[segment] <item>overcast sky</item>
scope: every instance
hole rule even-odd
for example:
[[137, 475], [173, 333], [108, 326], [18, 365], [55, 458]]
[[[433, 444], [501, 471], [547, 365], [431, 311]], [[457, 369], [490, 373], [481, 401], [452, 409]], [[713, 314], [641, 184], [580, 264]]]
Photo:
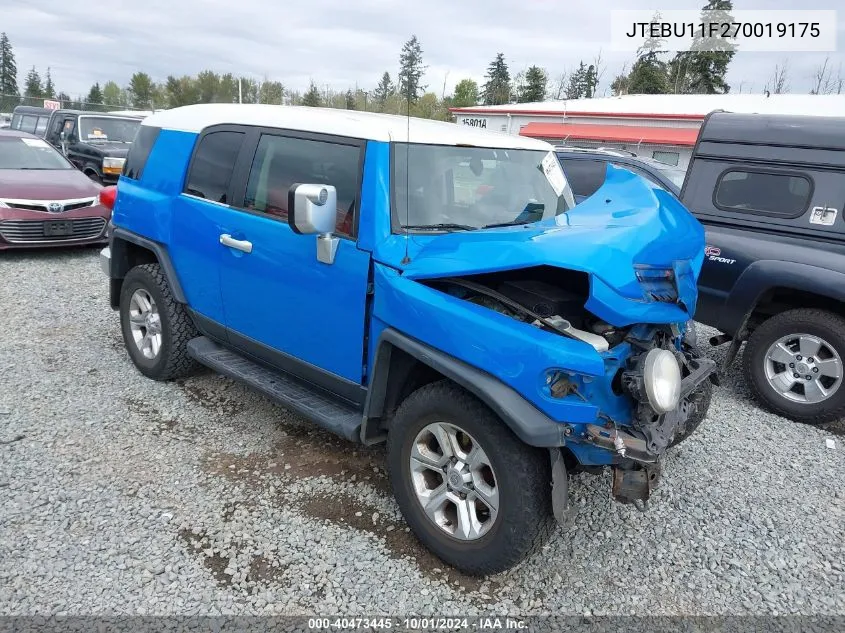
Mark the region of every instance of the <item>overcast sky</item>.
[[[395, 78], [401, 46], [415, 32], [422, 45], [427, 69], [424, 81], [438, 95], [466, 76], [482, 82], [487, 66], [497, 52], [503, 52], [513, 74], [535, 63], [547, 69], [551, 78], [602, 51], [606, 66], [600, 92], [633, 54], [609, 50], [610, 9], [650, 9], [656, 5], [652, 0], [594, 0], [578, 3], [559, 0], [417, 0], [413, 2], [374, 0], [112, 0], [106, 3], [89, 0], [4, 0], [5, 7], [0, 10], [0, 28], [8, 33], [16, 54], [20, 84], [33, 64], [43, 76], [49, 65], [57, 89], [73, 95], [86, 94], [92, 83], [113, 80], [125, 87], [132, 73], [142, 69], [159, 82], [172, 75], [194, 74], [204, 69], [282, 81], [287, 88], [305, 90], [311, 78], [322, 87], [372, 89], [385, 69]], [[814, 68], [824, 60], [826, 53], [781, 54], [741, 52], [733, 59], [728, 78], [734, 92], [761, 92], [775, 65], [788, 57], [791, 92], [807, 92]], [[838, 0], [735, 0], [735, 9], [836, 9], [843, 6]], [[845, 74], [845, 11], [838, 12], [838, 51], [830, 54], [833, 65]], [[698, 9], [703, 0], [666, 2], [672, 9]]]

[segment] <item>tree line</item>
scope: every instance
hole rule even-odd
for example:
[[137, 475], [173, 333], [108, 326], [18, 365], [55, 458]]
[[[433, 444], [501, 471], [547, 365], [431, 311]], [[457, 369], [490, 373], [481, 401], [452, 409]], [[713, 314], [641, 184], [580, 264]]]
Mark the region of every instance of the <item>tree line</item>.
[[[721, 50], [701, 50], [703, 42], [697, 38], [690, 50], [670, 55], [660, 38], [648, 38], [630, 62], [625, 64], [607, 85], [603, 85], [606, 67], [600, 51], [592, 60], [581, 60], [574, 69], [551, 77], [545, 68], [533, 64], [513, 75], [503, 52], [498, 52], [488, 65], [483, 84], [467, 77], [457, 81], [452, 94], [446, 95], [445, 82], [440, 95], [423, 83], [427, 67], [424, 63], [422, 46], [415, 34], [402, 46], [395, 78], [385, 69], [374, 88], [366, 90], [356, 86], [340, 92], [312, 81], [305, 93], [291, 89], [278, 81], [205, 70], [194, 76], [169, 76], [158, 82], [145, 72], [135, 72], [125, 87], [112, 80], [94, 83], [86, 95], [73, 98], [56, 88], [49, 66], [43, 77], [34, 66], [27, 72], [20, 90], [14, 52], [6, 33], [0, 35], [0, 112], [8, 112], [21, 103], [39, 104], [43, 99], [59, 100], [64, 107], [93, 110], [137, 109], [142, 110], [169, 108], [198, 103], [258, 103], [315, 106], [405, 114], [426, 118], [450, 120], [449, 108], [585, 98], [612, 94], [724, 94], [732, 90], [725, 77], [735, 53], [735, 45], [723, 40]], [[817, 94], [843, 93], [841, 66], [837, 73], [826, 59], [813, 73], [811, 92]], [[777, 64], [763, 89], [771, 93], [789, 92], [789, 67], [787, 59]], [[708, 0], [701, 10], [715, 13], [702, 14], [702, 20], [729, 19], [733, 6], [732, 0]]]

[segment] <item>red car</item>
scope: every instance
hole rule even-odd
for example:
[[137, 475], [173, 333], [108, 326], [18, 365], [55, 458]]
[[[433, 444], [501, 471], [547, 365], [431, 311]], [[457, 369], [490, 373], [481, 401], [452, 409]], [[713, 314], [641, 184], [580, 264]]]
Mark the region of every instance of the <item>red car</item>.
[[32, 247], [95, 244], [106, 242], [107, 225], [112, 211], [102, 203], [113, 191], [105, 190], [77, 169], [45, 140], [34, 135], [4, 128], [0, 133], [0, 250], [18, 247]]

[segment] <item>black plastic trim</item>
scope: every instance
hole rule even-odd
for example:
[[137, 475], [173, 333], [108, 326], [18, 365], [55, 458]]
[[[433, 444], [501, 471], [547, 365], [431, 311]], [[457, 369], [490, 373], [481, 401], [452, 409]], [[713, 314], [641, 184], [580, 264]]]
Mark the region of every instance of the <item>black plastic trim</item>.
[[227, 329], [224, 325], [197, 312], [188, 306], [186, 309], [198, 331], [205, 336], [213, 340], [222, 344], [228, 344]]
[[293, 183], [288, 190], [288, 224], [292, 231], [297, 234], [302, 234], [296, 226], [296, 213], [295, 196], [296, 188], [300, 186], [303, 183]]
[[227, 328], [226, 333], [229, 344], [240, 352], [249, 356], [260, 362], [282, 371], [349, 404], [360, 408], [364, 405], [367, 394], [366, 388], [361, 385], [338, 376], [311, 364], [301, 360]]
[[123, 279], [128, 271], [128, 262], [125, 255], [125, 250], [121, 248], [116, 248], [119, 240], [132, 243], [148, 250], [154, 253], [166, 276], [173, 296], [176, 301], [183, 304], [188, 303], [171, 260], [165, 246], [159, 243], [120, 227], [115, 227], [110, 238], [111, 262], [110, 276], [114, 279]]
[[366, 438], [368, 420], [383, 416], [392, 348], [398, 348], [452, 380], [473, 394], [488, 406], [526, 444], [539, 447], [559, 447], [565, 445], [564, 426], [554, 421], [514, 390], [489, 374], [401, 333], [389, 327], [380, 335], [371, 375], [370, 388], [364, 408], [364, 422], [362, 426], [362, 439]]

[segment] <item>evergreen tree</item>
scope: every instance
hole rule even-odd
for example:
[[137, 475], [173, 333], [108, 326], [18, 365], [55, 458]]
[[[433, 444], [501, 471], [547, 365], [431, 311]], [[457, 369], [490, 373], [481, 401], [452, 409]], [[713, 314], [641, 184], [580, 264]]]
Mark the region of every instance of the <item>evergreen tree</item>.
[[357, 110], [357, 105], [356, 96], [350, 88], [345, 95], [345, 108], [348, 110]]
[[373, 100], [375, 105], [379, 111], [384, 111], [387, 101], [395, 92], [395, 87], [388, 72], [385, 71], [379, 83], [373, 92]]
[[24, 96], [31, 99], [26, 105], [34, 105], [33, 99], [43, 99], [43, 89], [40, 77], [34, 66], [33, 66], [25, 78], [25, 85]]
[[214, 72], [210, 70], [205, 70], [198, 73], [195, 81], [199, 97], [199, 103], [210, 103], [217, 102], [220, 89], [220, 77]]
[[20, 93], [17, 81], [17, 68], [14, 53], [10, 42], [5, 32], [0, 33], [0, 111], [9, 112], [13, 110], [20, 102]]
[[[664, 94], [669, 92], [669, 88], [666, 63], [659, 58], [664, 52], [663, 47], [664, 42], [663, 38], [648, 37], [637, 53], [638, 57], [633, 66], [627, 81], [628, 92], [632, 94]], [[658, 22], [660, 18], [659, 12], [652, 18], [652, 23]]]
[[[726, 81], [727, 68], [737, 49], [735, 42], [718, 37], [704, 38], [696, 34], [690, 51], [678, 52], [668, 65], [668, 78], [671, 89], [676, 93], [688, 93], [723, 94], [729, 92], [730, 88]], [[731, 12], [733, 8], [732, 0], [708, 0], [707, 4], [702, 8], [701, 23], [706, 24], [728, 22], [732, 22]]]
[[488, 67], [487, 77], [488, 81], [484, 85], [482, 89], [482, 97], [484, 105], [498, 105], [510, 102], [510, 76], [506, 62], [505, 62], [503, 53], [498, 53], [496, 57]]
[[479, 91], [478, 84], [473, 80], [468, 78], [460, 81], [455, 87], [451, 103], [453, 107], [468, 107], [478, 105]]
[[317, 86], [312, 79], [308, 91], [303, 95], [301, 104], [304, 106], [317, 107], [323, 106], [322, 97]]
[[103, 94], [101, 89], [99, 83], [95, 83], [90, 89], [87, 97], [86, 98], [86, 109], [91, 110], [102, 110], [103, 98]]
[[270, 81], [266, 79], [261, 84], [258, 91], [259, 103], [266, 104], [282, 105], [284, 100], [284, 88], [280, 81]]
[[414, 34], [403, 46], [400, 56], [400, 68], [398, 76], [398, 84], [399, 92], [409, 103], [415, 103], [426, 88], [420, 82], [426, 68], [423, 64], [421, 45]]
[[254, 79], [246, 77], [240, 77], [242, 101], [244, 103], [258, 103], [258, 98], [259, 88], [258, 84]]
[[133, 107], [144, 110], [151, 109], [153, 105], [154, 86], [151, 77], [147, 74], [143, 72], [137, 72], [132, 75], [128, 89], [129, 98]]
[[113, 109], [125, 106], [126, 104], [126, 98], [124, 92], [116, 82], [112, 81], [108, 81], [102, 88], [103, 98], [103, 102], [107, 109]]
[[541, 101], [545, 98], [548, 76], [545, 70], [533, 64], [525, 73], [524, 82], [518, 94], [517, 101], [521, 103], [537, 102]]
[[47, 70], [46, 77], [44, 85], [42, 92], [42, 96], [46, 99], [55, 99], [55, 87], [52, 80], [51, 75], [51, 70], [48, 66]]

